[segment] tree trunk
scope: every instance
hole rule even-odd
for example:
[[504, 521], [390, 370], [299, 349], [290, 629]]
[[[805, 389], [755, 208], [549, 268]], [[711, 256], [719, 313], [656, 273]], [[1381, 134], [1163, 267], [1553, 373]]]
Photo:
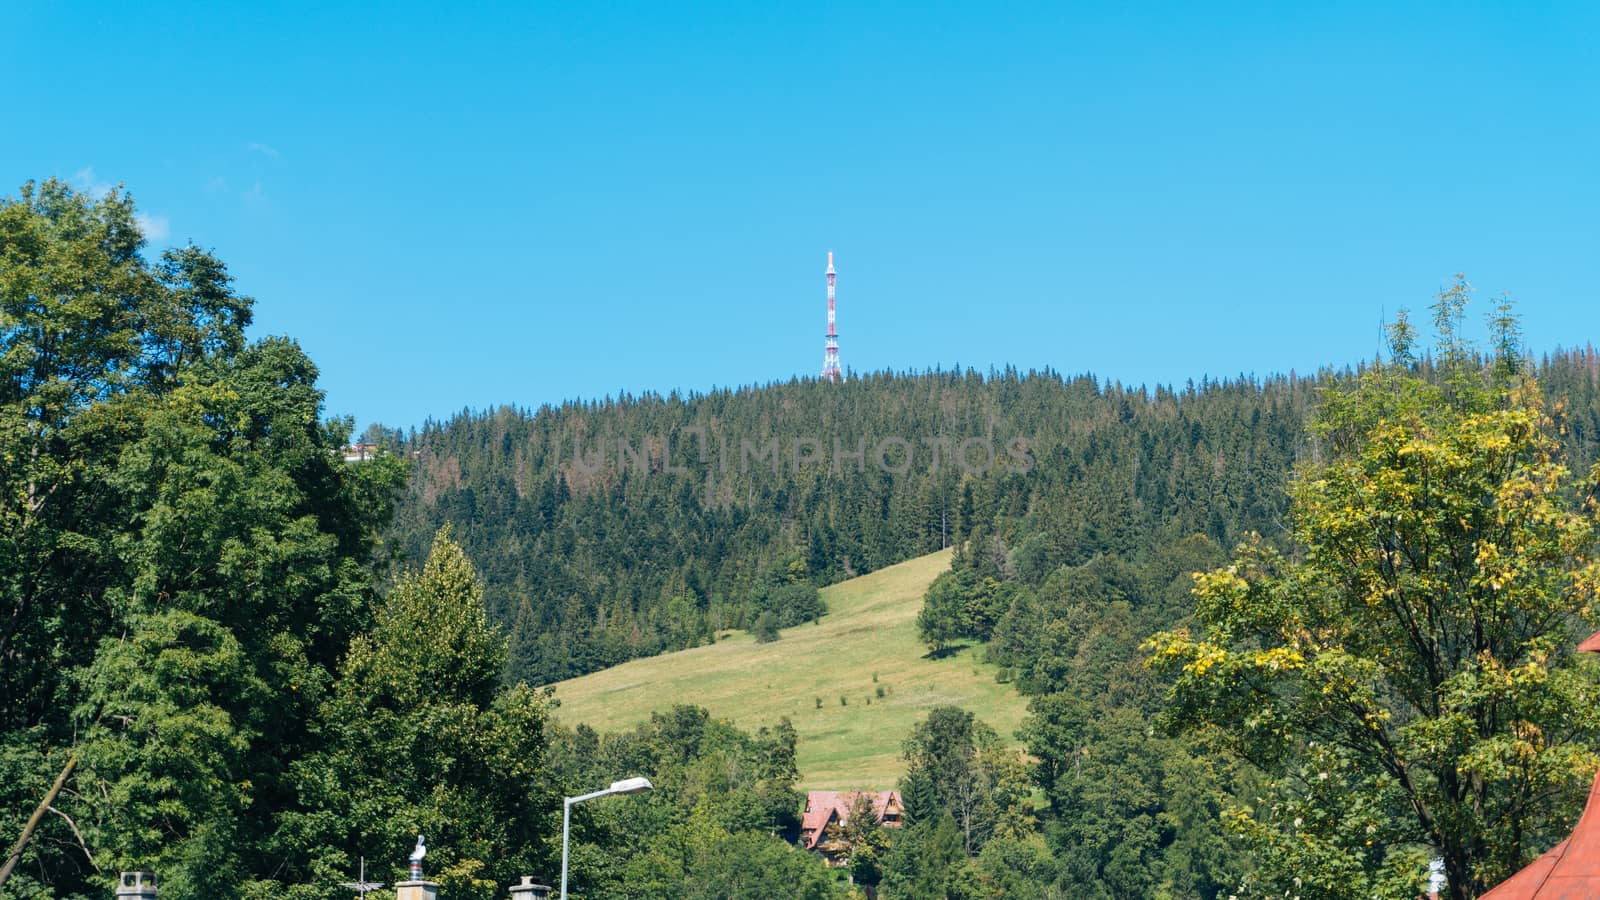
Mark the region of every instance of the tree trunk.
[[27, 822], [16, 844], [0, 870], [0, 887], [6, 882], [19, 861], [26, 847], [44, 814], [54, 802], [76, 764], [76, 752], [69, 759], [43, 800]]

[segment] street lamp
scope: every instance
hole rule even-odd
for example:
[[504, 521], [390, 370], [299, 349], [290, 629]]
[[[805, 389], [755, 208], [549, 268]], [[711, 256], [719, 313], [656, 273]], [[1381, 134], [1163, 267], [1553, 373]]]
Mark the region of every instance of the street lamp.
[[613, 782], [608, 788], [575, 797], [563, 797], [563, 836], [561, 874], [561, 900], [567, 900], [568, 845], [571, 807], [575, 804], [611, 794], [630, 794], [646, 792], [654, 789], [651, 783], [646, 777], [634, 777]]

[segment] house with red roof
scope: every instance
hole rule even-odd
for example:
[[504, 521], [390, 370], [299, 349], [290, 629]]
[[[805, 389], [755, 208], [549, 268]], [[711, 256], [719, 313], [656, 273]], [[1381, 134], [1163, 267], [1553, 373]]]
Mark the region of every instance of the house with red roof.
[[842, 865], [848, 848], [839, 841], [830, 839], [829, 827], [833, 825], [843, 826], [847, 824], [852, 806], [856, 805], [858, 798], [864, 796], [870, 799], [875, 819], [885, 827], [900, 827], [903, 823], [903, 804], [900, 792], [895, 790], [873, 792], [851, 791], [808, 791], [800, 832], [800, 842], [806, 849], [821, 852], [829, 865]]

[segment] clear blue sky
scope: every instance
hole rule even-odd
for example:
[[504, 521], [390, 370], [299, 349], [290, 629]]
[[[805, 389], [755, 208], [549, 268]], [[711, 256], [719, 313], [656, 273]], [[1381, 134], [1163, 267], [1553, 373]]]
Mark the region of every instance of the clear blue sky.
[[128, 185], [164, 243], [190, 241], [215, 249], [258, 302], [256, 332], [295, 335], [321, 366], [331, 412], [403, 426], [470, 407], [814, 376], [822, 361], [824, 253], [837, 251], [842, 360], [855, 370], [1014, 363], [1144, 382], [1313, 368], [1373, 355], [1381, 313], [1421, 309], [1454, 271], [1469, 274], [1483, 314], [1502, 291], [1517, 297], [1535, 350], [1582, 344], [1600, 334], [1600, 17], [1595, 6], [1336, 4], [1195, 5], [942, 3], [930, 8], [818, 4], [532, 3], [466, 12], [443, 4], [182, 4], [18, 2], [0, 7], [1, 195], [43, 176]]

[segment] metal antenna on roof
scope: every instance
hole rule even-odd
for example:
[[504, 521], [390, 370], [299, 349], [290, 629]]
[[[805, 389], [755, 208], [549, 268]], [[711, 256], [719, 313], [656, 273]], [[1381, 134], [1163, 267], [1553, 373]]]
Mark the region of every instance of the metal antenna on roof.
[[357, 881], [339, 884], [343, 888], [358, 892], [359, 897], [364, 900], [369, 892], [384, 888], [385, 884], [380, 882], [369, 882], [365, 880], [364, 870], [365, 866], [364, 855], [360, 859], [360, 867]]

